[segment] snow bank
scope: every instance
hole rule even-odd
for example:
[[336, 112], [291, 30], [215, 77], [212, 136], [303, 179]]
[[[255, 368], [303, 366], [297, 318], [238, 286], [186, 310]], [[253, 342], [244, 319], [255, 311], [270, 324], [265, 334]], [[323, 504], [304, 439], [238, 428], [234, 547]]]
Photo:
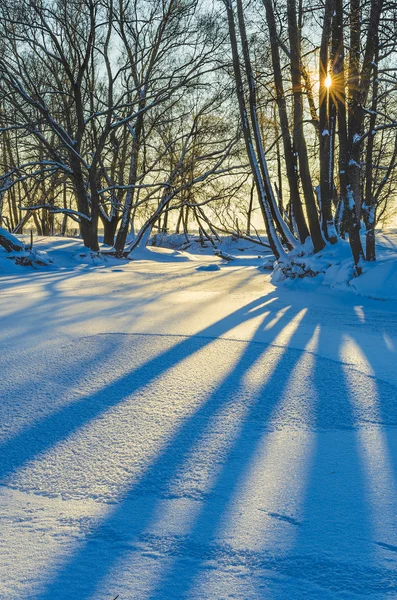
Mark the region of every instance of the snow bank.
[[360, 295], [386, 300], [397, 300], [397, 258], [392, 259], [387, 259], [371, 264], [367, 264], [364, 268], [364, 272], [361, 277], [357, 278], [350, 282], [351, 287]]
[[[374, 263], [362, 263], [363, 274], [359, 277], [355, 276], [349, 243], [341, 240], [335, 245], [328, 244], [321, 252], [314, 254], [310, 240], [289, 254], [288, 264], [276, 264], [271, 276], [271, 282], [276, 285], [283, 285], [296, 289], [312, 290], [318, 286], [352, 292], [358, 295], [383, 300], [397, 300], [397, 231], [378, 232], [377, 241], [377, 252], [378, 260]], [[232, 236], [222, 236], [215, 249], [209, 241], [202, 246], [197, 235], [191, 237], [188, 242], [183, 234], [178, 235], [154, 236], [150, 241], [156, 245], [135, 249], [131, 257], [133, 262], [142, 261], [171, 264], [182, 263], [191, 264], [194, 269], [200, 271], [213, 271], [228, 268], [254, 267], [267, 272], [273, 270], [274, 258], [267, 248], [246, 240], [237, 239]], [[119, 267], [127, 268], [131, 264], [131, 260], [117, 258], [104, 252], [99, 254], [91, 252], [83, 244], [81, 239], [58, 237], [34, 237], [33, 251], [27, 248], [21, 252], [8, 252], [0, 246], [0, 274], [15, 274], [34, 268], [47, 268], [72, 270], [79, 269], [95, 269]], [[18, 240], [30, 244], [30, 237], [18, 236]], [[33, 254], [35, 258], [31, 265]]]
[[220, 270], [220, 266], [216, 263], [211, 263], [213, 264], [203, 265], [202, 265], [196, 268], [197, 271], [216, 271]]
[[288, 264], [276, 264], [271, 280], [276, 285], [282, 283], [288, 286], [296, 288], [301, 287], [306, 289], [321, 286], [352, 292], [362, 296], [383, 300], [397, 300], [397, 255], [388, 248], [381, 245], [378, 249], [378, 260], [373, 263], [362, 262], [362, 275], [356, 276], [349, 243], [341, 239], [337, 244], [333, 245], [328, 244], [323, 251], [314, 255], [311, 246], [307, 244], [300, 247], [290, 254]]
[[24, 244], [20, 239], [7, 231], [1, 228], [0, 233], [1, 240], [0, 247], [0, 273], [10, 274], [19, 272], [22, 267], [30, 267], [36, 269], [51, 264], [52, 260], [46, 253], [35, 248], [32, 249]]
[[260, 241], [265, 245], [262, 245], [248, 239], [243, 239], [230, 235], [220, 235], [219, 240], [213, 239], [214, 244], [205, 238], [201, 241], [198, 235], [190, 235], [187, 239], [184, 234], [155, 234], [150, 240], [150, 245], [158, 247], [182, 250], [188, 250], [190, 254], [203, 255], [212, 255], [216, 252], [222, 252], [226, 254], [244, 254], [256, 256], [260, 253], [269, 252], [267, 245], [267, 237], [261, 237]]

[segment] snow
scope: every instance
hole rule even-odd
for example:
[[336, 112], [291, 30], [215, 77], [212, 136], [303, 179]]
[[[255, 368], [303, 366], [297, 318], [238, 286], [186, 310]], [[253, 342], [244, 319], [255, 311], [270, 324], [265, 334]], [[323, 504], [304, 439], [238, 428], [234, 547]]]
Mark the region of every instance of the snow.
[[[350, 165], [348, 166], [353, 166], [361, 169], [361, 166], [353, 159], [351, 159], [348, 164]], [[356, 142], [358, 141], [357, 139]]]
[[397, 259], [384, 260], [378, 264], [374, 263], [366, 266], [363, 276], [352, 281], [351, 285], [356, 291], [362, 295], [377, 298], [384, 300], [391, 299], [397, 300]]
[[[140, 257], [131, 261], [93, 255], [76, 240], [58, 238], [35, 240], [35, 245], [55, 262], [38, 270], [16, 265], [0, 255], [0, 367], [2, 375], [0, 414], [1, 463], [0, 512], [0, 598], [20, 600], [100, 600], [189, 599], [334, 600], [360, 598], [383, 599], [397, 597], [397, 371], [397, 301], [392, 294], [381, 301], [369, 297], [377, 288], [392, 290], [396, 277], [395, 261], [396, 231], [379, 237], [381, 260], [348, 285], [344, 276], [339, 287], [324, 284], [325, 275], [273, 285], [271, 275], [257, 268], [267, 259], [267, 248], [235, 249], [229, 241], [223, 249], [236, 258], [227, 262], [209, 253], [193, 254], [151, 247]], [[218, 265], [218, 271], [198, 270], [197, 266]], [[347, 257], [337, 249], [340, 258], [339, 273]], [[317, 260], [327, 264], [329, 248]]]
[[218, 264], [214, 263], [207, 265], [202, 265], [198, 266], [196, 270], [199, 271], [216, 271], [220, 270], [220, 266]]
[[[335, 245], [329, 244], [323, 250], [316, 254], [312, 254], [310, 247], [304, 246], [290, 253], [290, 263], [288, 267], [288, 276], [281, 270], [286, 266], [281, 264], [276, 268], [271, 277], [272, 281], [275, 285], [282, 285], [294, 290], [301, 289], [314, 291], [324, 287], [381, 300], [397, 300], [397, 256], [396, 251], [397, 231], [393, 231], [389, 234], [378, 233], [377, 261], [372, 263], [363, 262], [362, 266], [363, 274], [359, 277], [355, 276], [349, 242], [341, 240]], [[311, 273], [311, 277], [302, 277], [307, 272]], [[365, 248], [365, 240], [363, 235], [363, 245]]]
[[184, 262], [188, 261], [195, 260], [193, 256], [185, 252], [167, 249], [168, 248], [139, 247], [135, 248], [131, 257], [134, 260], [155, 260], [161, 262]]

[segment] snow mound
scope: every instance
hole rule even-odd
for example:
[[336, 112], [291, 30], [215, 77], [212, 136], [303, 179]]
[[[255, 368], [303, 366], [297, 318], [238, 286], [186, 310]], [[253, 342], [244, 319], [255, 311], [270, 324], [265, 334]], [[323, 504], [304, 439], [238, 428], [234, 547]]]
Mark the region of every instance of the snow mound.
[[[43, 266], [47, 266], [53, 261], [43, 252], [37, 251], [30, 245], [25, 245], [25, 243], [17, 237], [0, 226], [0, 270], [7, 272], [12, 272], [14, 266], [18, 268], [20, 266], [37, 268]], [[10, 262], [12, 266], [10, 269]]]
[[183, 262], [196, 261], [195, 257], [185, 252], [164, 248], [149, 246], [150, 247], [141, 248], [137, 247], [128, 255], [134, 260], [147, 260], [159, 262]]
[[344, 271], [342, 279], [344, 282], [353, 275], [353, 264], [350, 249], [347, 242], [341, 241], [336, 245], [327, 244], [323, 250], [315, 254], [313, 248], [310, 238], [308, 238], [304, 244], [299, 246], [288, 254], [287, 260], [275, 262], [272, 278], [273, 284], [288, 279], [302, 279], [322, 277], [322, 280], [332, 272], [331, 277], [328, 277], [327, 284], [330, 284], [332, 279], [340, 279], [337, 274], [342, 266]]
[[21, 268], [29, 267], [35, 269], [48, 266], [53, 263], [53, 260], [48, 256], [46, 252], [28, 248], [24, 250], [8, 252], [3, 248], [0, 247], [0, 273], [7, 274], [19, 273]]
[[72, 260], [80, 264], [91, 265], [97, 266], [100, 265], [105, 265], [109, 262], [105, 252], [100, 254], [98, 252], [94, 252], [85, 247], [72, 254]]
[[397, 300], [397, 258], [388, 259], [372, 264], [370, 263], [365, 266], [363, 274], [359, 277], [350, 282], [351, 287], [360, 295], [386, 300]]
[[350, 249], [348, 242], [341, 240], [335, 245], [328, 244], [321, 252], [313, 254], [312, 248], [307, 245], [301, 246], [289, 254], [287, 263], [275, 263], [275, 268], [271, 277], [272, 283], [276, 285], [282, 283], [290, 287], [311, 288], [319, 286], [325, 286], [335, 289], [350, 291], [359, 295], [381, 300], [397, 300], [397, 258], [395, 253], [383, 252], [381, 247], [377, 262], [370, 263], [364, 261], [361, 266], [362, 272], [361, 276], [356, 275]]
[[220, 270], [220, 266], [216, 263], [212, 263], [214, 264], [202, 265], [196, 268], [196, 271], [216, 271]]

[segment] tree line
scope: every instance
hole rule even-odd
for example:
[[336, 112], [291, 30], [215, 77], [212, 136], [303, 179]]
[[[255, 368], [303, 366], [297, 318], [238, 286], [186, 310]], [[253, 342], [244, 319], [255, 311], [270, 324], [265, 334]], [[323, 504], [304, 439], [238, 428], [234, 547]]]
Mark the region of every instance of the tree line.
[[288, 268], [290, 252], [303, 245], [306, 250], [317, 252], [343, 238], [348, 238], [358, 275], [364, 260], [376, 260], [375, 226], [392, 207], [397, 181], [397, 82], [395, 60], [397, 25], [396, 3], [383, 0], [276, 0], [217, 0], [206, 2], [187, 0], [3, 0], [0, 9], [0, 226], [18, 234], [30, 219], [43, 235], [75, 225], [88, 249], [99, 251], [99, 228], [104, 230], [104, 241], [118, 255], [130, 254], [137, 246], [146, 244], [154, 227], [167, 232], [171, 226], [186, 233], [191, 222], [209, 238], [224, 230], [251, 237], [258, 209], [275, 259]]

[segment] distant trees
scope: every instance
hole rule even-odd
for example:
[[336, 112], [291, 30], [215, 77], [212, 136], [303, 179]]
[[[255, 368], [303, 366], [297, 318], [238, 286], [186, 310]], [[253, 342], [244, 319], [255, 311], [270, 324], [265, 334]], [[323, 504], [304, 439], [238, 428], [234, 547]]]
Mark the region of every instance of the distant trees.
[[[98, 252], [98, 230], [104, 230], [104, 241], [118, 255], [129, 253], [147, 240], [153, 228], [166, 231], [172, 222], [177, 230], [186, 230], [189, 221], [207, 235], [216, 236], [217, 228], [248, 235], [253, 227], [252, 213], [258, 205], [274, 256], [288, 268], [289, 253], [304, 243], [315, 252], [348, 236], [357, 273], [361, 270], [363, 260], [375, 260], [375, 223], [390, 207], [390, 198], [397, 190], [397, 136], [396, 3], [385, 0], [327, 0], [323, 3], [281, 0], [214, 0], [205, 4], [192, 0], [59, 0], [4, 0], [0, 7], [0, 221], [10, 231], [20, 231], [29, 219], [43, 236], [76, 223], [86, 246]], [[362, 245], [362, 221], [365, 227], [366, 245]]]
[[[199, 2], [192, 0], [136, 0], [115, 2], [108, 0], [59, 1], [23, 0], [18, 4], [5, 0], [0, 9], [2, 49], [0, 60], [2, 119], [2, 131], [4, 138], [2, 192], [11, 196], [18, 187], [18, 206], [13, 202], [13, 227], [20, 221], [20, 210], [28, 210], [29, 214], [62, 213], [78, 223], [85, 245], [94, 251], [98, 250], [98, 224], [101, 219], [105, 233], [105, 242], [114, 246], [117, 253], [123, 253], [131, 222], [138, 208], [157, 197], [163, 207], [164, 190], [170, 188], [169, 173], [160, 173], [159, 165], [169, 149], [161, 144], [154, 150], [156, 133], [162, 121], [187, 119], [181, 100], [195, 89], [201, 89], [201, 105], [205, 105], [211, 95], [208, 78], [216, 81], [217, 60], [223, 38], [210, 14], [199, 9]], [[227, 140], [219, 140], [227, 158], [236, 130], [233, 126]], [[208, 167], [211, 172], [218, 165], [222, 151], [212, 146], [212, 162]], [[191, 123], [196, 122], [198, 113], [188, 117]], [[198, 135], [196, 126], [192, 135]]]

